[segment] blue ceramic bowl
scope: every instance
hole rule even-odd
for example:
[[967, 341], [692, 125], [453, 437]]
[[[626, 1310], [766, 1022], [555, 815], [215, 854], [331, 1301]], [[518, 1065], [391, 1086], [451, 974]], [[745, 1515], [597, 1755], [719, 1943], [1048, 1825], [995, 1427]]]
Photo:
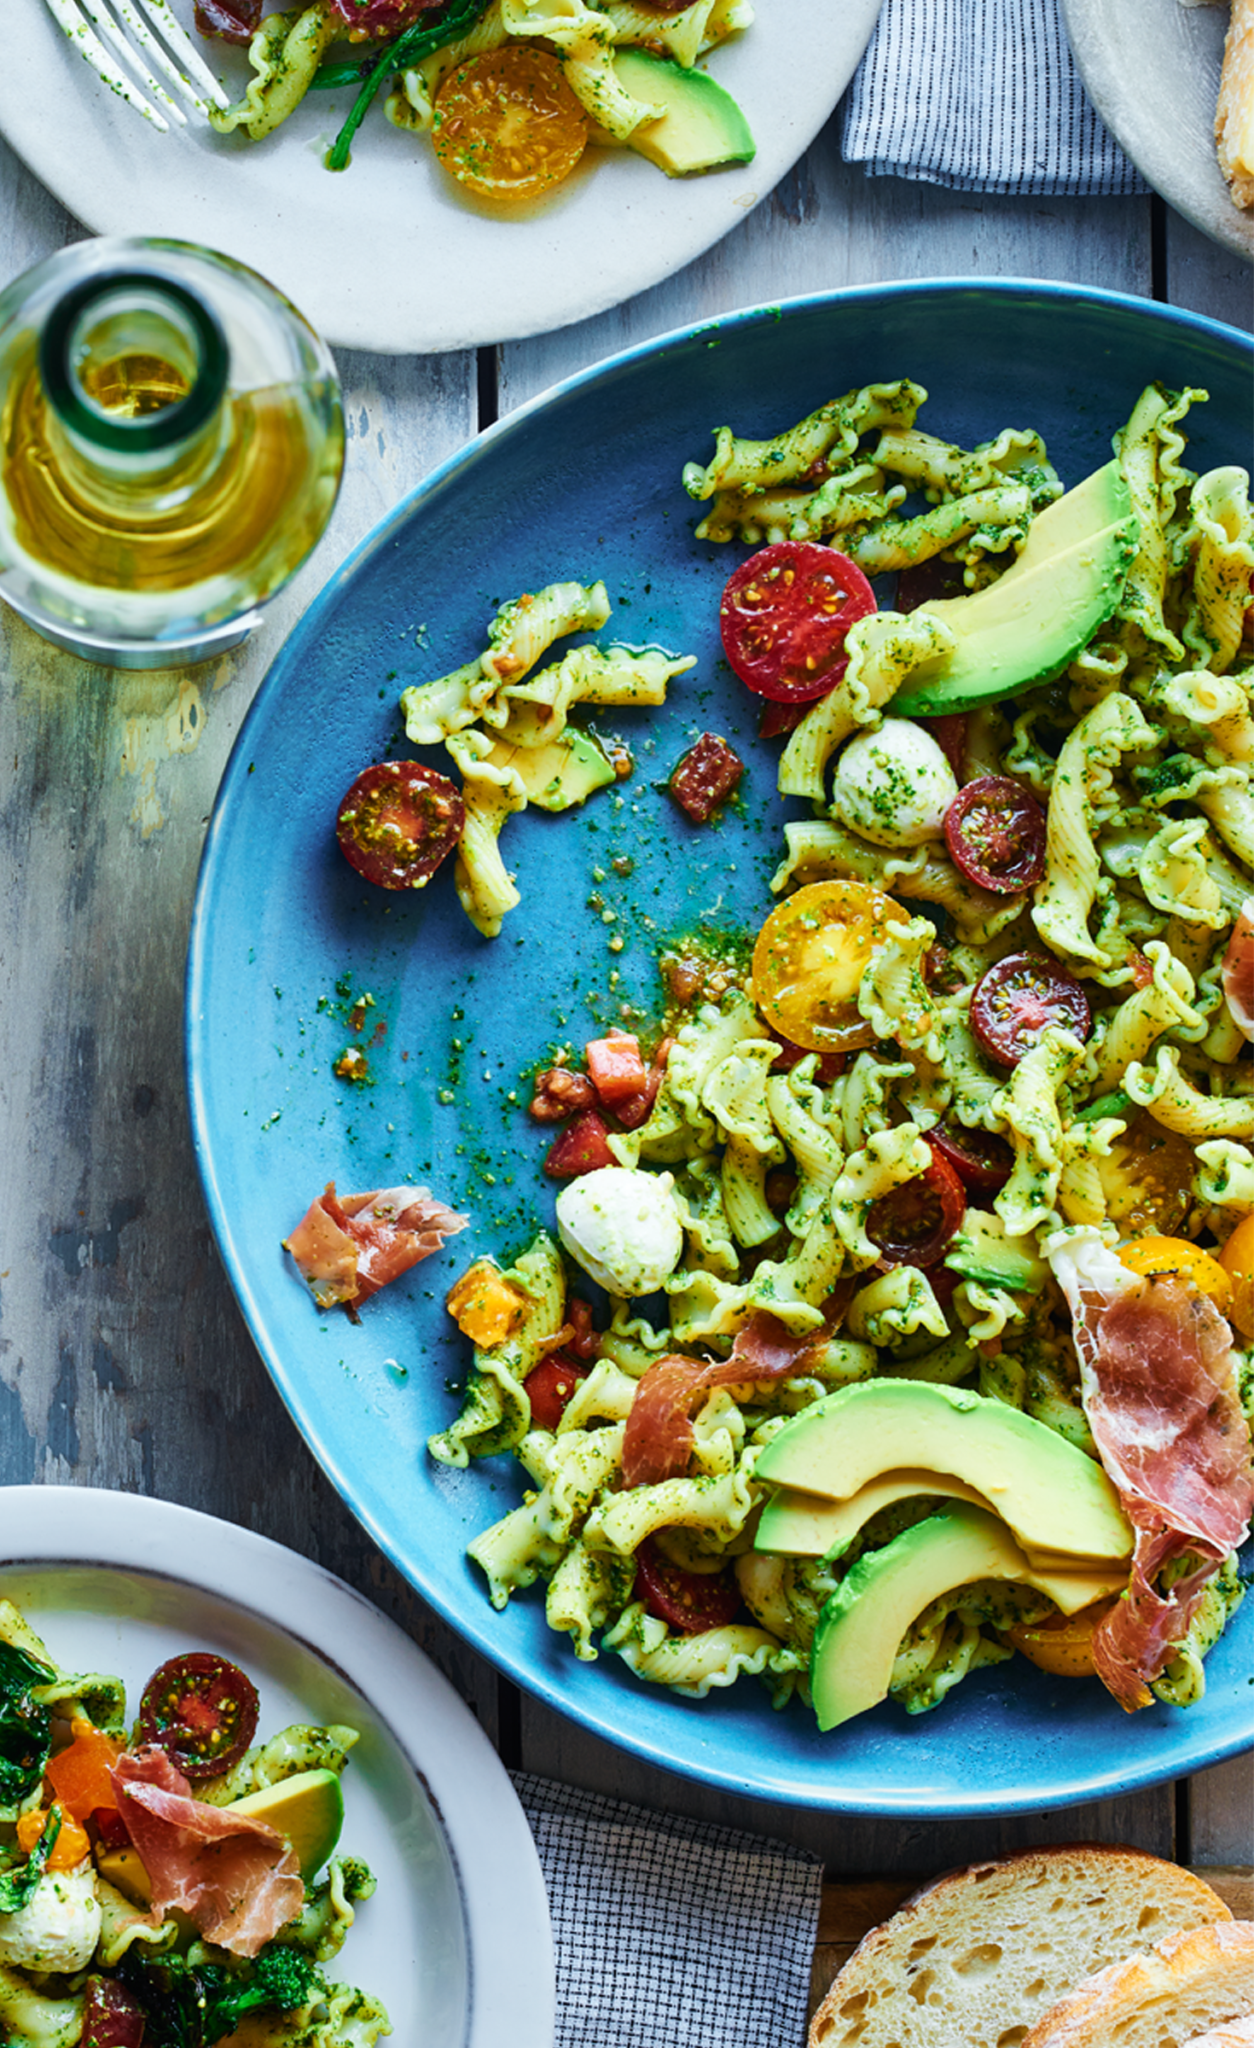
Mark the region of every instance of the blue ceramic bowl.
[[[442, 1306], [448, 1284], [476, 1253], [514, 1254], [552, 1214], [553, 1185], [539, 1169], [547, 1141], [525, 1115], [529, 1075], [555, 1044], [598, 1036], [626, 1002], [658, 1012], [657, 951], [677, 934], [756, 928], [765, 912], [786, 809], [775, 792], [774, 748], [756, 741], [756, 707], [719, 662], [716, 599], [741, 550], [697, 543], [680, 468], [710, 455], [714, 428], [767, 435], [862, 382], [912, 376], [931, 393], [921, 424], [968, 445], [1007, 425], [1037, 427], [1069, 483], [1109, 459], [1111, 437], [1149, 380], [1209, 391], [1187, 420], [1191, 464], [1251, 463], [1251, 342], [1234, 331], [1148, 303], [1046, 284], [955, 282], [860, 289], [732, 315], [626, 353], [550, 392], [475, 442], [408, 497], [330, 581], [274, 661], [226, 770], [205, 851], [193, 926], [186, 1007], [193, 1128], [212, 1222], [244, 1315], [294, 1420], [344, 1499], [400, 1571], [485, 1656], [547, 1703], [655, 1763], [739, 1793], [833, 1809], [924, 1815], [1002, 1813], [1101, 1798], [1223, 1759], [1254, 1741], [1254, 1600], [1212, 1654], [1202, 1703], [1126, 1716], [1095, 1682], [1054, 1680], [1019, 1659], [965, 1681], [937, 1712], [912, 1719], [890, 1704], [825, 1738], [799, 1704], [775, 1714], [756, 1680], [695, 1703], [639, 1683], [611, 1652], [586, 1665], [545, 1624], [539, 1588], [494, 1613], [464, 1545], [519, 1498], [521, 1473], [509, 1457], [452, 1473], [427, 1459], [425, 1439], [454, 1415], [467, 1359]], [[609, 635], [698, 654], [663, 710], [607, 720], [633, 747], [633, 780], [561, 818], [529, 812], [507, 824], [505, 849], [523, 898], [496, 942], [481, 940], [461, 915], [447, 870], [411, 901], [364, 887], [337, 852], [332, 825], [338, 799], [362, 765], [409, 750], [396, 707], [400, 690], [474, 657], [498, 602], [562, 577], [606, 580], [615, 609]], [[279, 1243], [330, 1179], [344, 1191], [418, 1179], [472, 1215], [456, 1245], [369, 1303], [359, 1325], [316, 1312]], [[749, 762], [742, 803], [712, 828], [691, 827], [663, 793], [670, 766], [704, 727], [725, 734]], [[331, 1063], [352, 1039], [345, 1012], [367, 990], [370, 1083], [337, 1081]]]

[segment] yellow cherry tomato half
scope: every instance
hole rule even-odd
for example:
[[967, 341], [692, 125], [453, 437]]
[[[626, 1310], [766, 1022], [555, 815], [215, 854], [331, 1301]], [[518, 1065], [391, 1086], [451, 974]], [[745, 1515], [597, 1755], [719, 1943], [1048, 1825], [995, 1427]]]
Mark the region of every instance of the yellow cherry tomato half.
[[1191, 1287], [1209, 1296], [1224, 1315], [1229, 1313], [1232, 1291], [1229, 1275], [1217, 1258], [1187, 1240], [1168, 1236], [1149, 1235], [1118, 1247], [1119, 1260], [1132, 1272], [1147, 1277], [1168, 1274], [1177, 1275]]
[[478, 195], [503, 202], [535, 199], [565, 179], [578, 163], [587, 141], [588, 123], [583, 108], [565, 79], [560, 61], [549, 52], [520, 42], [457, 63], [445, 77], [435, 98], [432, 142], [443, 168]]
[[1036, 1623], [1017, 1625], [1005, 1631], [1008, 1641], [1034, 1664], [1053, 1675], [1063, 1677], [1085, 1677], [1094, 1675], [1092, 1640], [1094, 1629], [1111, 1607], [1113, 1598], [1105, 1598], [1070, 1616], [1056, 1615]]
[[889, 921], [905, 922], [908, 914], [886, 894], [855, 881], [831, 880], [805, 885], [772, 912], [763, 925], [755, 945], [751, 974], [752, 995], [770, 1029], [807, 1050], [828, 1052], [845, 1051], [874, 1043], [876, 1033], [859, 1014], [856, 998], [863, 973], [883, 939]]
[[1229, 1313], [1231, 1321], [1244, 1337], [1254, 1338], [1254, 1214], [1238, 1225], [1218, 1254], [1218, 1260], [1230, 1281], [1232, 1293]]
[[1191, 1191], [1196, 1162], [1189, 1139], [1158, 1124], [1146, 1111], [1132, 1116], [1124, 1133], [1113, 1141], [1109, 1155], [1095, 1162], [1107, 1205], [1107, 1216], [1128, 1240], [1149, 1233], [1174, 1234], [1186, 1220], [1192, 1201]]

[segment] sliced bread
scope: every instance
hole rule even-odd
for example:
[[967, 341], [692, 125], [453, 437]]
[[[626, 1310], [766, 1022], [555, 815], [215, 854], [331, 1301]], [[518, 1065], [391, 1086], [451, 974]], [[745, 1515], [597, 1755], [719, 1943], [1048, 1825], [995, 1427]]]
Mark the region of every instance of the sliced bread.
[[1231, 1921], [1197, 1927], [1170, 1935], [1147, 1952], [1108, 1966], [1057, 2002], [1028, 2035], [1023, 2048], [1185, 2048], [1200, 2032], [1254, 2017], [1254, 1923]]
[[1152, 1945], [1176, 1930], [1232, 1920], [1219, 1894], [1185, 1869], [1134, 1849], [1082, 1843], [1021, 1853], [948, 1873], [918, 1893], [892, 1918], [868, 1934], [837, 1977], [810, 2025], [809, 2048], [980, 2048], [1021, 2048], [1033, 2026], [1062, 1995], [1106, 1965]]
[[1231, 2022], [1199, 2036], [1186, 2044], [1186, 2048], [1254, 2048], [1254, 2016], [1246, 2019]]

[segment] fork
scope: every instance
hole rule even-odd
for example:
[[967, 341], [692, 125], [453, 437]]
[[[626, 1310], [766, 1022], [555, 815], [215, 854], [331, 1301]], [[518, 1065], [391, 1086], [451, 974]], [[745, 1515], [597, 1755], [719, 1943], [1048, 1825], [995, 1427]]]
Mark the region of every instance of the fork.
[[[171, 120], [184, 127], [188, 117], [148, 67], [151, 62], [199, 116], [207, 120], [211, 105], [226, 107], [229, 99], [164, 0], [128, 0], [46, 0], [51, 12], [74, 46], [109, 87], [162, 132], [168, 132]], [[152, 97], [148, 99], [114, 60], [101, 36], [118, 52]]]

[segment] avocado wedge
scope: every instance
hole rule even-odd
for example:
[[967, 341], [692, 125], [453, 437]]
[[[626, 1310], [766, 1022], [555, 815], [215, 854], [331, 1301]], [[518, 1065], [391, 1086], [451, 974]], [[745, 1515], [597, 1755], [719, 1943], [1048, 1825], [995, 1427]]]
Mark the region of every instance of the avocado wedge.
[[763, 1449], [755, 1476], [775, 1485], [846, 1501], [883, 1474], [905, 1468], [952, 1475], [984, 1498], [1027, 1551], [1084, 1560], [1119, 1561], [1129, 1557], [1134, 1539], [1109, 1477], [1098, 1463], [1045, 1425], [998, 1401], [970, 1391], [919, 1381], [884, 1379], [851, 1384], [802, 1411]]
[[672, 177], [690, 176], [727, 165], [749, 163], [757, 150], [744, 114], [730, 94], [706, 73], [629, 46], [614, 52], [614, 69], [623, 87], [637, 100], [666, 109], [661, 118], [642, 124], [628, 137], [628, 145]]
[[1123, 1587], [1127, 1571], [1111, 1565], [1046, 1572], [1032, 1566], [1001, 1519], [976, 1506], [957, 1502], [859, 1559], [823, 1607], [814, 1639], [811, 1667], [812, 1695], [820, 1729], [827, 1732], [881, 1702], [888, 1694], [894, 1661], [906, 1630], [931, 1602], [955, 1588], [990, 1579], [1022, 1583], [1049, 1597], [1063, 1614], [1073, 1614]]
[[343, 1821], [343, 1797], [339, 1775], [332, 1770], [318, 1769], [294, 1774], [273, 1785], [230, 1802], [222, 1811], [261, 1820], [287, 1838], [298, 1859], [302, 1878], [308, 1882], [329, 1858], [339, 1839]]
[[892, 700], [892, 713], [912, 717], [957, 713], [1053, 679], [1075, 657], [1118, 605], [1137, 544], [1138, 526], [1128, 486], [1118, 462], [1112, 461], [1038, 513], [1031, 523], [1024, 549], [1004, 573], [978, 593], [929, 603], [920, 609], [943, 623], [957, 639], [953, 653], [915, 672]]

